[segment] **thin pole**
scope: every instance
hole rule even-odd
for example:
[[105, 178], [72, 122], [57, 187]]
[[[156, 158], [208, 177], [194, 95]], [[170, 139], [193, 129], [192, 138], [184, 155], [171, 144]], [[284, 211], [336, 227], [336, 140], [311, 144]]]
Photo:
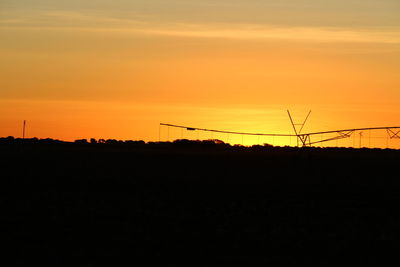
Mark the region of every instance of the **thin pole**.
[[299, 136], [298, 134], [294, 123], [289, 110], [287, 110], [288, 115], [290, 119], [292, 125], [296, 136], [297, 136], [297, 148], [299, 145]]
[[290, 119], [292, 125], [295, 133], [296, 135], [297, 137], [298, 135], [295, 125], [293, 121], [290, 113], [288, 109], [287, 112]]
[[323, 139], [323, 134], [321, 134], [321, 140], [320, 138], [321, 144]]
[[26, 124], [26, 120], [24, 120], [23, 123], [23, 139], [25, 139], [25, 134]]
[[371, 148], [371, 130], [369, 130], [369, 148]]
[[300, 134], [302, 130], [307, 121], [308, 118], [311, 113], [311, 110], [310, 110], [305, 120], [302, 125], [301, 130], [300, 128], [299, 132]]
[[386, 140], [386, 148], [389, 148], [389, 135], [387, 135]]

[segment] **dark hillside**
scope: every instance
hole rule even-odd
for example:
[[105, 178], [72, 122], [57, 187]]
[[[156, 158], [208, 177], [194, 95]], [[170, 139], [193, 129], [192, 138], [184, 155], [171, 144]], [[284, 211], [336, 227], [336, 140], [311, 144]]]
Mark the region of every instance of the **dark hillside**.
[[[297, 148], [283, 147], [237, 147], [211, 142], [195, 142], [183, 141], [172, 143], [116, 142], [94, 143], [80, 142], [72, 143], [50, 140], [18, 140], [2, 138], [0, 144], [1, 190], [3, 221], [6, 225], [7, 243], [17, 243], [12, 256], [16, 263], [28, 266], [144, 266], [222, 266], [285, 265], [334, 264], [354, 266], [372, 263], [381, 264], [385, 260], [367, 252], [383, 240], [398, 241], [400, 236], [400, 184], [398, 171], [400, 151], [394, 150]], [[310, 245], [322, 246], [322, 253], [309, 249]], [[346, 263], [342, 260], [344, 255], [353, 256]], [[355, 247], [364, 251], [360, 254], [355, 253]]]

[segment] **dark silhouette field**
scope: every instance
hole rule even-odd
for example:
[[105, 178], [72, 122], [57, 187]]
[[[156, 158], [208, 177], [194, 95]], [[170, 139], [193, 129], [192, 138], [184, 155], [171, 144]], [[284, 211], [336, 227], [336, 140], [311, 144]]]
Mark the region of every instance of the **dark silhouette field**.
[[17, 243], [12, 255], [16, 264], [31, 266], [259, 266], [307, 266], [311, 265], [362, 266], [373, 263], [383, 265], [386, 259], [371, 253], [376, 243], [400, 240], [400, 184], [398, 172], [400, 151], [384, 149], [305, 148], [261, 146], [249, 147], [232, 146], [216, 141], [199, 142], [182, 140], [171, 143], [146, 143], [142, 141], [82, 140], [73, 143], [51, 140], [1, 138], [0, 143], [0, 156], [3, 222], [6, 226], [6, 243]]

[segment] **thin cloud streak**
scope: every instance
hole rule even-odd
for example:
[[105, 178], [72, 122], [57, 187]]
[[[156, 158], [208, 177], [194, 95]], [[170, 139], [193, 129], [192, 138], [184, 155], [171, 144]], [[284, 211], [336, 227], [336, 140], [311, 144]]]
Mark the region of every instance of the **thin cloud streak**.
[[67, 12], [57, 11], [51, 12], [48, 11], [44, 12], [37, 12], [33, 15], [27, 18], [6, 18], [0, 19], [0, 29], [52, 30], [118, 33], [126, 34], [164, 36], [190, 38], [209, 38], [247, 40], [268, 40], [329, 43], [332, 42], [400, 44], [400, 29], [396, 28], [362, 29], [356, 28], [293, 27], [257, 24], [218, 24], [208, 23], [202, 24], [180, 23], [168, 23], [152, 22], [145, 19], [122, 19], [102, 16], [98, 14], [94, 15], [85, 14], [77, 12]]
[[400, 31], [355, 31], [344, 29], [330, 29], [311, 27], [267, 27], [255, 25], [232, 25], [231, 29], [212, 27], [212, 29], [205, 28], [204, 30], [193, 30], [179, 29], [175, 30], [163, 29], [150, 29], [143, 31], [144, 33], [170, 36], [200, 38], [223, 38], [230, 39], [279, 40], [313, 42], [350, 42], [373, 43], [379, 43], [400, 44]]

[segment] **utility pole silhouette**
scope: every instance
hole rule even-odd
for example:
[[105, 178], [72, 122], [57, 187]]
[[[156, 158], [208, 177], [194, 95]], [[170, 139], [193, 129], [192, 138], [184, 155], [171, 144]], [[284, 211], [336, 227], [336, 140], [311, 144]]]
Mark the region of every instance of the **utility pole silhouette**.
[[23, 133], [22, 138], [25, 139], [25, 134], [26, 124], [26, 120], [24, 120], [23, 123]]

